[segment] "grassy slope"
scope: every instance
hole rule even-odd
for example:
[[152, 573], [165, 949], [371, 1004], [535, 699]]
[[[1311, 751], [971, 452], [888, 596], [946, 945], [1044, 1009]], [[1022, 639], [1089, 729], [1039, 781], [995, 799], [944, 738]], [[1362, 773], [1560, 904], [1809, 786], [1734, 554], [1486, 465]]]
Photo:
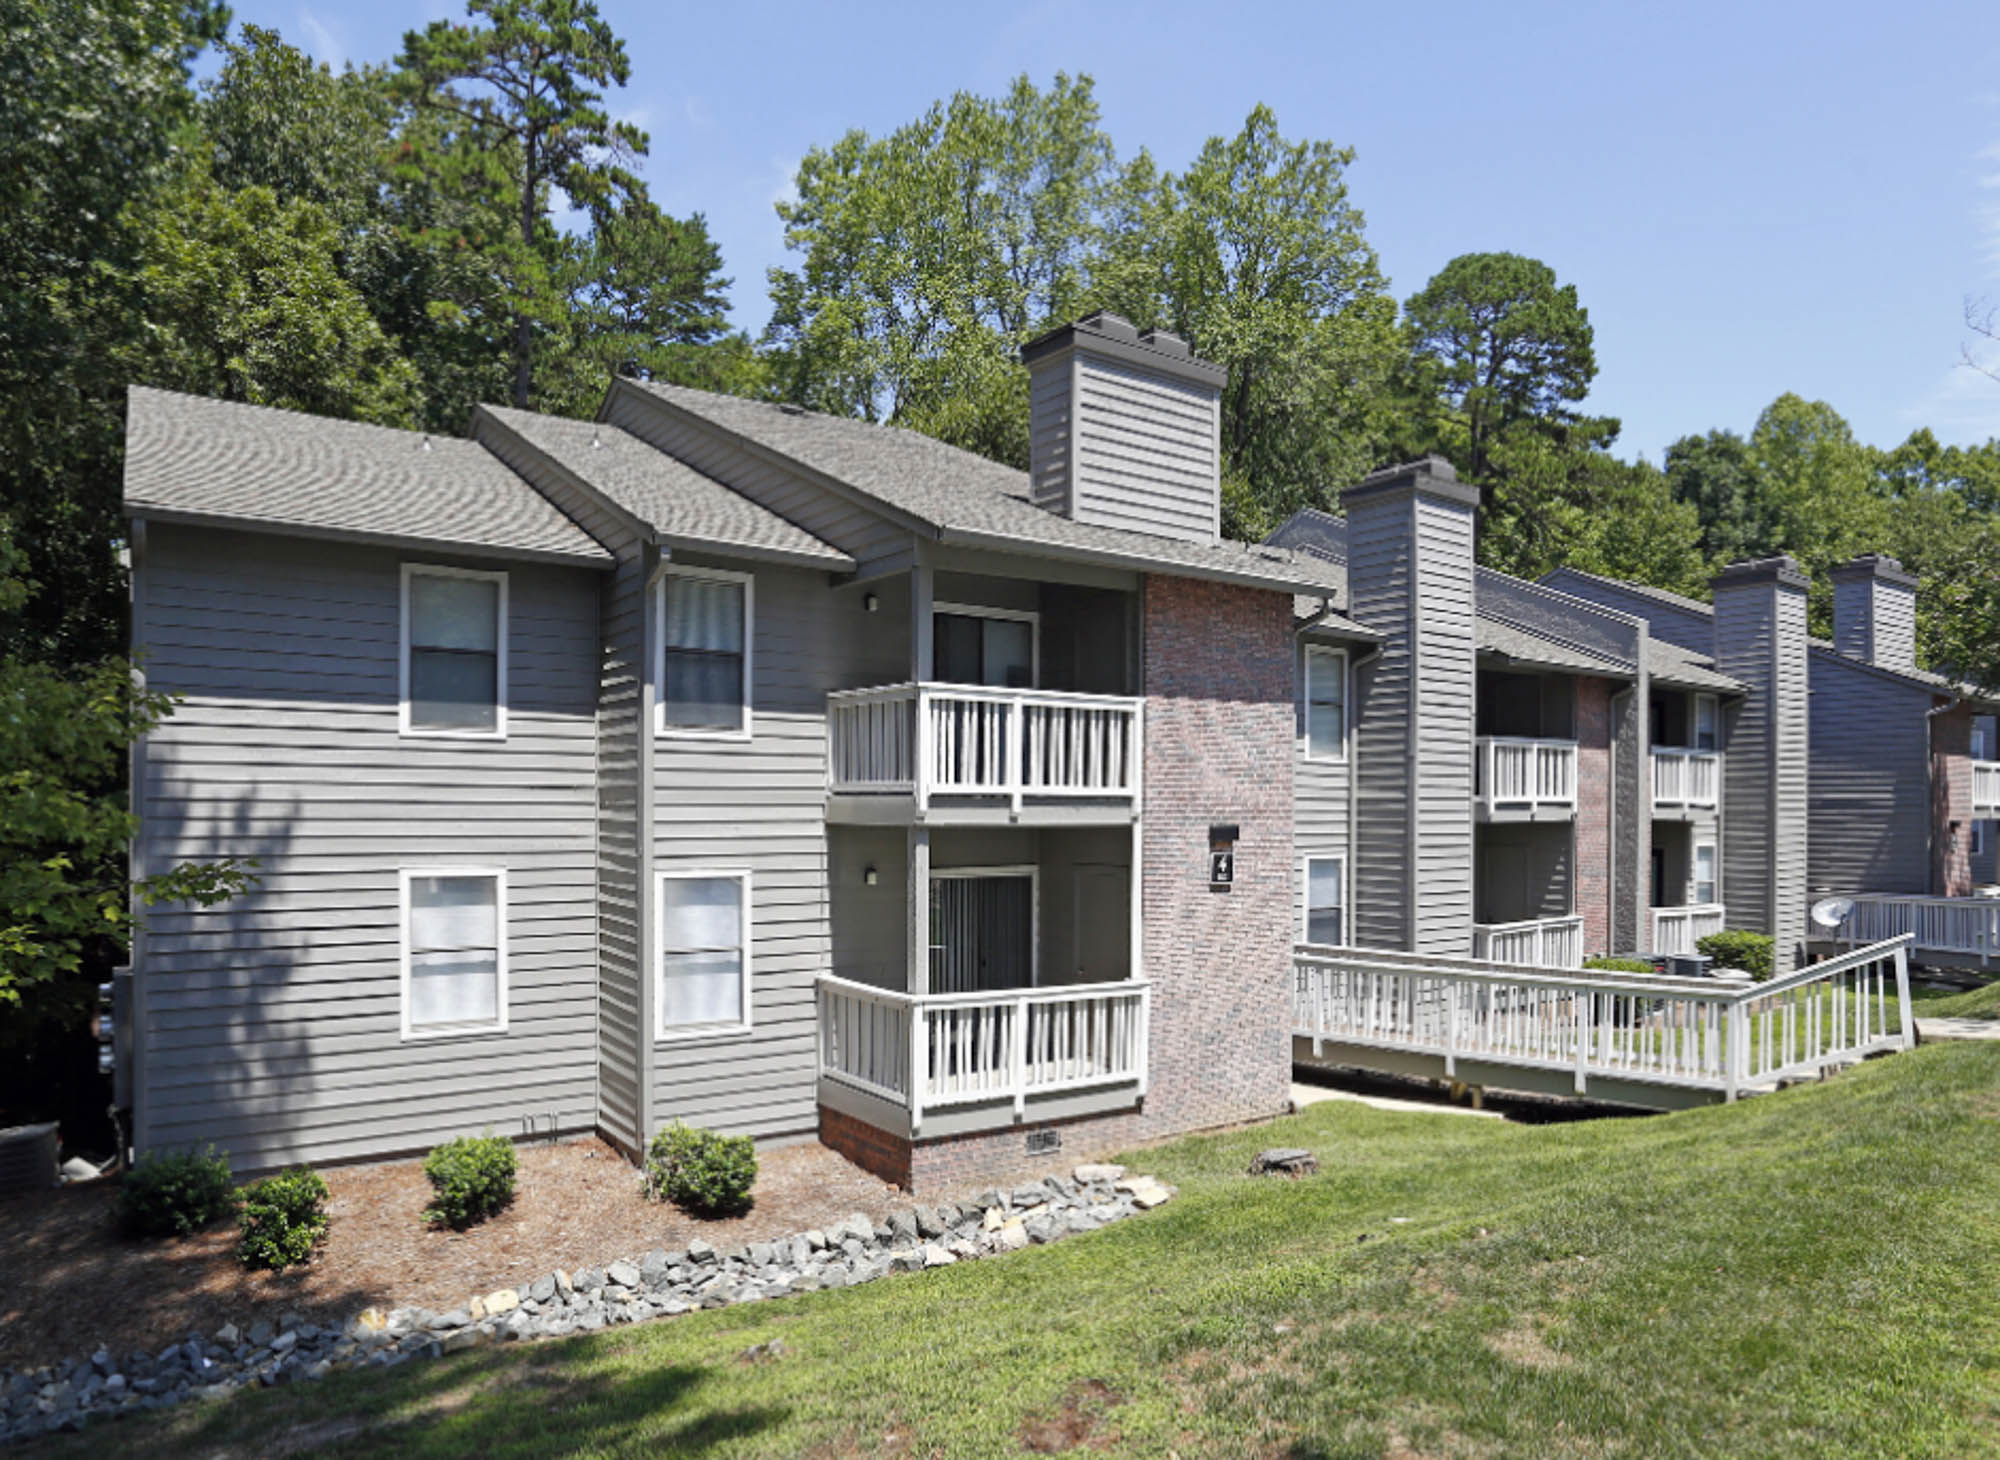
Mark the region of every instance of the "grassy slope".
[[2000, 980], [1964, 992], [1954, 993], [1925, 989], [1913, 989], [1912, 996], [1915, 1013], [1921, 1018], [1963, 1017], [1967, 1018], [2000, 1019]]
[[[287, 1453], [528, 1456], [562, 1453], [792, 1455], [1016, 1453], [1024, 1422], [1061, 1415], [1097, 1446], [1124, 1453], [1332, 1455], [2000, 1455], [2000, 1048], [1959, 1043], [1874, 1062], [1824, 1085], [1671, 1117], [1534, 1127], [1326, 1104], [1279, 1125], [1147, 1151], [1138, 1163], [1181, 1185], [1182, 1198], [1148, 1217], [1017, 1257], [567, 1341], [481, 1352], [187, 1409], [61, 1441], [56, 1450], [258, 1455]], [[1253, 1150], [1276, 1142], [1314, 1147], [1324, 1174], [1296, 1183], [1240, 1176]], [[735, 1357], [749, 1344], [782, 1337], [786, 1355], [754, 1366]]]

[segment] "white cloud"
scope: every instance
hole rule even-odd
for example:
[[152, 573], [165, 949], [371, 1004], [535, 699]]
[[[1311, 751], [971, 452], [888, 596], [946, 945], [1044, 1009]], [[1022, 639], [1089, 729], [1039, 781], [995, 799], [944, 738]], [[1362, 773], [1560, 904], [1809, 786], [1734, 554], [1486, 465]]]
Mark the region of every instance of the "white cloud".
[[303, 48], [314, 58], [337, 71], [345, 65], [349, 58], [348, 48], [338, 26], [327, 22], [309, 8], [302, 5], [298, 9], [299, 24], [306, 43]]
[[700, 97], [692, 95], [684, 99], [683, 108], [688, 125], [699, 130], [709, 128], [713, 123], [713, 115], [707, 104]]
[[778, 157], [771, 160], [770, 165], [772, 181], [766, 200], [767, 204], [774, 209], [780, 204], [795, 203], [799, 196], [797, 184], [798, 161]]
[[1929, 427], [1942, 441], [1974, 445], [2000, 435], [2000, 383], [1963, 364], [1947, 369], [1935, 379], [1929, 392], [1898, 413], [1907, 428]]

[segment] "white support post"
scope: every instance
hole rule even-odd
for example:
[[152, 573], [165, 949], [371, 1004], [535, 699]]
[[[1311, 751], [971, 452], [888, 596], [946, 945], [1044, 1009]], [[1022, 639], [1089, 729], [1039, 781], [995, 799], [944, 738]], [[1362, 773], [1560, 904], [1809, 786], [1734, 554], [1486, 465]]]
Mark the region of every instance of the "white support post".
[[913, 1138], [920, 1130], [928, 1081], [928, 1027], [922, 1002], [911, 1004], [907, 1011], [910, 1043], [909, 1088], [910, 1131]]
[[1597, 996], [1594, 992], [1580, 991], [1572, 996], [1576, 1043], [1574, 1070], [1574, 1090], [1580, 1096], [1587, 1090], [1587, 1064], [1589, 1035], [1595, 1024], [1595, 1003]]
[[1024, 997], [1013, 1000], [1013, 1028], [1011, 1034], [1010, 1063], [1014, 1113], [1017, 1121], [1024, 1116], [1027, 1087], [1027, 1059], [1029, 1003]]
[[1142, 986], [1139, 991], [1137, 1010], [1139, 1022], [1136, 1038], [1137, 1047], [1135, 1053], [1137, 1094], [1142, 1100], [1147, 1093], [1149, 1078], [1150, 987]]
[[1909, 943], [1898, 944], [1894, 954], [1901, 1035], [1904, 1049], [1914, 1048], [1916, 1041], [1915, 1023], [1910, 1004], [1908, 963]]
[[1018, 819], [1022, 810], [1024, 783], [1023, 761], [1025, 754], [1024, 740], [1026, 716], [1024, 706], [1018, 698], [1011, 698], [1004, 704], [1002, 754], [1004, 766], [1003, 786], [1009, 796], [1013, 816]]
[[1446, 981], [1446, 1044], [1444, 1056], [1445, 1075], [1449, 1079], [1456, 1080], [1456, 1053], [1458, 1041], [1458, 1018], [1459, 984], [1456, 978]]
[[913, 995], [922, 996], [928, 993], [930, 936], [930, 828], [919, 824], [907, 828], [908, 894], [906, 912], [906, 935], [907, 947], [906, 990]]
[[1727, 1064], [1725, 1094], [1727, 1103], [1734, 1103], [1738, 1097], [1739, 1089], [1748, 1069], [1748, 1052], [1749, 1024], [1746, 1001], [1736, 999], [1728, 1006], [1727, 1017], [1728, 1036], [1726, 1054]]

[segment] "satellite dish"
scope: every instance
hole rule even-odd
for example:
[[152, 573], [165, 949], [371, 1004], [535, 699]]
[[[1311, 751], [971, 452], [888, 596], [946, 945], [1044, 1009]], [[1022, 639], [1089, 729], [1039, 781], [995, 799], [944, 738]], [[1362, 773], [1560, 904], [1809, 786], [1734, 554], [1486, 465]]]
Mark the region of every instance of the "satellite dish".
[[1810, 913], [1813, 922], [1824, 929], [1838, 929], [1854, 912], [1854, 902], [1849, 898], [1825, 898], [1814, 904]]

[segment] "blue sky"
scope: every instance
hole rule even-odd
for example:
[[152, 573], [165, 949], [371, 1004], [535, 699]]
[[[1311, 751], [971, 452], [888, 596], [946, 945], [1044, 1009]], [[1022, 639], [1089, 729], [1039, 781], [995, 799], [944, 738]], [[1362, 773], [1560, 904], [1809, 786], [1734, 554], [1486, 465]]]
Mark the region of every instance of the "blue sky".
[[[1922, 424], [1957, 442], [2000, 436], [2000, 385], [1959, 366], [1964, 298], [2000, 295], [2000, 12], [1988, 3], [1467, 5], [1075, 4], [1028, 0], [977, 6], [599, 3], [631, 53], [633, 80], [610, 104], [652, 134], [644, 175], [667, 209], [705, 212], [726, 257], [737, 322], [756, 331], [766, 318], [765, 270], [786, 259], [773, 207], [803, 152], [854, 127], [885, 132], [958, 88], [991, 94], [1024, 71], [1042, 84], [1059, 69], [1093, 75], [1106, 124], [1124, 156], [1144, 145], [1167, 167], [1183, 166], [1209, 135], [1234, 132], [1256, 101], [1272, 104], [1286, 133], [1356, 148], [1349, 185], [1399, 300], [1459, 252], [1505, 249], [1541, 257], [1578, 288], [1595, 326], [1600, 371], [1589, 407], [1624, 420], [1619, 450], [1656, 459], [1676, 436], [1721, 425], [1747, 431], [1768, 401], [1786, 389], [1832, 402], [1867, 441], [1891, 445]], [[236, 0], [234, 11], [335, 64], [390, 58], [407, 26], [463, 11], [443, 0]]]

